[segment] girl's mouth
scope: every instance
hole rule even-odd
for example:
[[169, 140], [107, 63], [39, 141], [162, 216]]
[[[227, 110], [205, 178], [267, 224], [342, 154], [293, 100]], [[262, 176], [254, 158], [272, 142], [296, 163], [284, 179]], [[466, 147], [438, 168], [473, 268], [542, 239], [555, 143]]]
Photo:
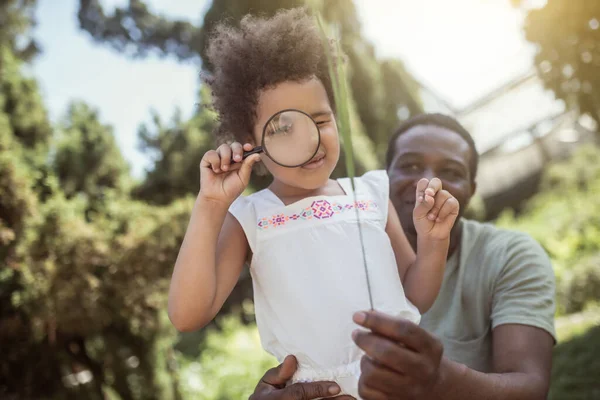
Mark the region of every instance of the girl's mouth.
[[317, 155], [310, 161], [310, 162], [302, 166], [302, 168], [309, 169], [316, 169], [320, 167], [324, 164], [325, 156], [326, 155], [322, 153]]

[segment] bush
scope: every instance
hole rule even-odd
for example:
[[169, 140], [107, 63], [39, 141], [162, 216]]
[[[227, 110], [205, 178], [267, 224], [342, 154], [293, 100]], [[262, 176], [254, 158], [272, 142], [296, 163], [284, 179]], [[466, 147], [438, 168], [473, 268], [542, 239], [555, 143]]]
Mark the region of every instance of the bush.
[[180, 375], [182, 386], [182, 391], [186, 398], [204, 400], [231, 399], [244, 399], [248, 398], [267, 369], [277, 365], [277, 361], [261, 348], [257, 329], [255, 325], [243, 326], [238, 316], [231, 315], [222, 318], [219, 322], [220, 330], [211, 328], [208, 333], [203, 344], [205, 346], [198, 361], [190, 362], [186, 359], [182, 359], [182, 369]]
[[600, 325], [592, 328], [585, 333], [557, 346], [554, 351], [553, 358], [553, 366], [551, 378], [550, 400], [588, 400], [600, 398], [600, 358]]
[[569, 314], [582, 311], [588, 303], [596, 301], [600, 299], [600, 253], [599, 253], [577, 264], [571, 269], [566, 270], [558, 281], [557, 288], [557, 292], [558, 304], [560, 308], [559, 313]]
[[584, 146], [570, 160], [551, 166], [546, 172], [541, 185], [542, 191], [529, 201], [523, 213], [516, 217], [513, 211], [505, 211], [497, 221], [497, 226], [528, 232], [544, 247], [552, 259], [557, 279], [558, 313], [568, 313], [580, 310], [589, 302], [600, 300], [600, 196], [600, 149], [593, 146]]

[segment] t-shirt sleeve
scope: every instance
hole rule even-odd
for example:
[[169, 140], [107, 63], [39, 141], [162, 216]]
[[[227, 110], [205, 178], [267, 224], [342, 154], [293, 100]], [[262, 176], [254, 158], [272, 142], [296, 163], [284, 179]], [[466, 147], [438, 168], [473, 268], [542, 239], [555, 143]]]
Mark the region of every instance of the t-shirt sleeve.
[[379, 210], [381, 211], [384, 223], [387, 224], [389, 200], [389, 178], [386, 170], [375, 170], [365, 173], [362, 177], [362, 181], [366, 186], [369, 191], [376, 202]]
[[252, 252], [255, 253], [256, 233], [256, 226], [257, 222], [255, 209], [251, 201], [246, 197], [240, 196], [232, 203], [228, 211], [240, 224], [242, 227], [246, 236], [248, 243]]
[[555, 309], [555, 277], [549, 257], [539, 243], [526, 234], [513, 234], [508, 241], [504, 265], [497, 278], [493, 296], [491, 317], [492, 321], [492, 328], [504, 324], [520, 324], [532, 326], [545, 330], [556, 340], [554, 321]]

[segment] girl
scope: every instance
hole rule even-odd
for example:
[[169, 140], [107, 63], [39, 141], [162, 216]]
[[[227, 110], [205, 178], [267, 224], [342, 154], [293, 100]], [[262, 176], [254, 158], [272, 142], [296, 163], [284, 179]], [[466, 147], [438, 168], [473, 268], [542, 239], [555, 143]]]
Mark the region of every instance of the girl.
[[[333, 111], [333, 98], [324, 51], [318, 31], [312, 19], [301, 9], [282, 11], [269, 20], [245, 16], [238, 29], [220, 25], [209, 42], [208, 55], [215, 74], [210, 82], [215, 106], [220, 118], [219, 137], [232, 133], [237, 140], [206, 153], [200, 163], [200, 189], [174, 270], [169, 295], [169, 317], [179, 331], [191, 331], [203, 327], [215, 317], [234, 287], [245, 263], [249, 263], [253, 281], [256, 318], [263, 346], [281, 362], [289, 353], [296, 356], [299, 367], [293, 381], [334, 380], [346, 393], [356, 397], [361, 353], [351, 340], [353, 312], [370, 307], [355, 211], [359, 209], [374, 308], [388, 314], [399, 315], [418, 323], [421, 314], [432, 305], [441, 285], [449, 241], [449, 233], [458, 213], [458, 201], [442, 189], [440, 179], [422, 180], [415, 184], [414, 220], [419, 237], [416, 257], [406, 238], [394, 208], [390, 206], [388, 178], [385, 171], [374, 171], [356, 179], [356, 203], [348, 179], [329, 179], [340, 157], [339, 138]], [[243, 160], [242, 154], [260, 143], [263, 128], [271, 116], [284, 109], [298, 109], [312, 116], [318, 126], [321, 140], [317, 152], [308, 164], [295, 168], [282, 167], [263, 155], [254, 154]], [[239, 197], [248, 185], [253, 165], [260, 161], [274, 178], [268, 188], [248, 196]]]

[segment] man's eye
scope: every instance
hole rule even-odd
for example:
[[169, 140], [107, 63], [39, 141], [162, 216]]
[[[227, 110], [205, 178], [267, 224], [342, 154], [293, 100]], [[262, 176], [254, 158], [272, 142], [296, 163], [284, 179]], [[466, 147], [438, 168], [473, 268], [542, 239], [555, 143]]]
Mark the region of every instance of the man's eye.
[[400, 169], [404, 171], [411, 172], [416, 172], [420, 170], [420, 169], [419, 165], [412, 163], [408, 163], [400, 165]]
[[446, 177], [452, 179], [454, 179], [462, 177], [463, 174], [459, 171], [454, 169], [446, 169], [442, 171], [441, 176]]

